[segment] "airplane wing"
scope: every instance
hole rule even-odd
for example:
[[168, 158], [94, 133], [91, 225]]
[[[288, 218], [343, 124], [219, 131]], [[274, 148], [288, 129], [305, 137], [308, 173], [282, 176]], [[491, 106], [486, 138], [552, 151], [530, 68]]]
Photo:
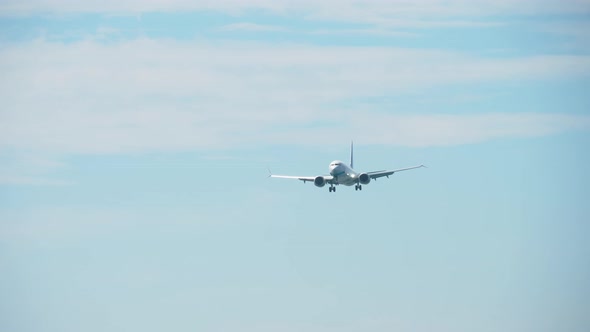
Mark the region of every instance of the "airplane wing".
[[[295, 179], [297, 179], [303, 181], [304, 183], [309, 181], [310, 182], [314, 182], [316, 176], [293, 176], [281, 175], [277, 175], [271, 174], [270, 177], [275, 178]], [[333, 176], [322, 176], [325, 180], [328, 183], [332, 183], [333, 179]]]
[[418, 168], [427, 167], [423, 165], [418, 165], [420, 166], [416, 166], [405, 168], [393, 170], [383, 170], [379, 171], [367, 172], [367, 176], [368, 174], [371, 179], [376, 179], [385, 176], [389, 177], [389, 175], [391, 175], [397, 172], [409, 170]]

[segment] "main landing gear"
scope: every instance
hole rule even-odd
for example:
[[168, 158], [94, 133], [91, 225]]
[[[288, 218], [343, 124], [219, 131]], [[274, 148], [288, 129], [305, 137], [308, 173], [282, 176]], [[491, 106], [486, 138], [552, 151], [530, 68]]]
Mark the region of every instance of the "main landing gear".
[[336, 191], [336, 187], [334, 186], [330, 186], [329, 188], [329, 192], [335, 192]]
[[362, 185], [358, 184], [356, 185], [355, 186], [355, 190], [358, 190], [356, 191], [361, 190], [362, 190]]

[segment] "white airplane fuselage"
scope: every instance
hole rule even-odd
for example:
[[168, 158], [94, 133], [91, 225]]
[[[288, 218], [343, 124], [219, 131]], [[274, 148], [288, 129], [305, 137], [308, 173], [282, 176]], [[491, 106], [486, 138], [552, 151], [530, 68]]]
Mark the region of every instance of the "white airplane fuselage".
[[334, 178], [334, 182], [338, 184], [349, 186], [355, 185], [359, 183], [358, 176], [360, 175], [344, 162], [338, 160], [332, 161], [329, 166], [329, 172]]

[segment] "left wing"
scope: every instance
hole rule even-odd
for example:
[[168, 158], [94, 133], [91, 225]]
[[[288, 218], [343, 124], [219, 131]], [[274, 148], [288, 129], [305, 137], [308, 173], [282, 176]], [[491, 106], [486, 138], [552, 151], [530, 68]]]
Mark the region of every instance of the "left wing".
[[[281, 175], [277, 175], [271, 174], [270, 177], [275, 178], [295, 179], [297, 179], [303, 181], [304, 183], [309, 181], [310, 182], [314, 182], [316, 176], [293, 176]], [[327, 183], [332, 183], [333, 179], [333, 176], [322, 176]]]
[[393, 170], [386, 170], [369, 172], [365, 173], [372, 179], [376, 179], [382, 177], [391, 175], [397, 172], [409, 170], [418, 168], [427, 167], [423, 165], [418, 165], [420, 166], [416, 166], [405, 168]]

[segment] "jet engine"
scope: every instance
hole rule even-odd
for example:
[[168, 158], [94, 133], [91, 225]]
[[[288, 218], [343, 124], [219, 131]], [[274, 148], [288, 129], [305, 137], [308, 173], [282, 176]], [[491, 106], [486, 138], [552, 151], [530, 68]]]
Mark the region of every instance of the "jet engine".
[[326, 181], [324, 177], [322, 176], [316, 176], [314, 180], [314, 185], [318, 187], [324, 187], [326, 183]]
[[371, 179], [369, 175], [366, 173], [361, 173], [358, 178], [359, 178], [359, 182], [362, 184], [366, 184], [365, 185], [369, 183]]

